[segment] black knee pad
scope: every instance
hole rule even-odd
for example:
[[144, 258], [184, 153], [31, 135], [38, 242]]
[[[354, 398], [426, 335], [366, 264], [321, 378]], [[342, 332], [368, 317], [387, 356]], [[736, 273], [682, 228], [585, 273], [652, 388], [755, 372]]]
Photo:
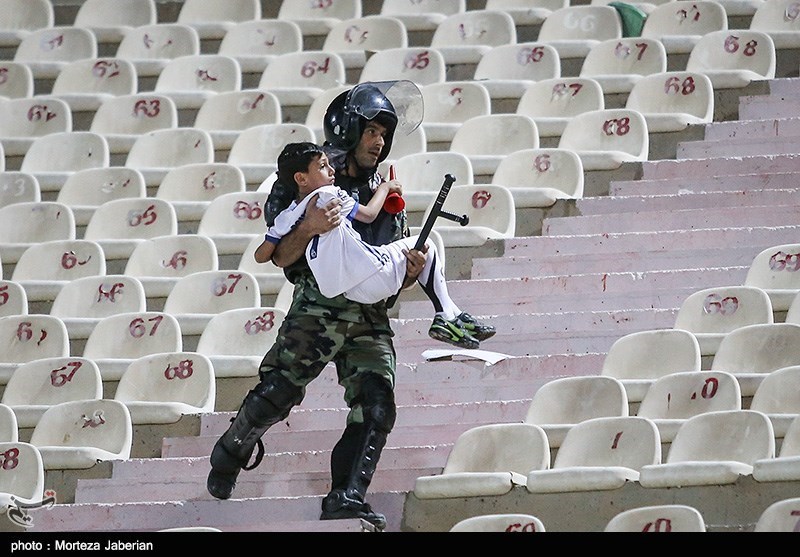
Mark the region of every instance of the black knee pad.
[[359, 400], [362, 406], [364, 422], [370, 428], [374, 428], [388, 434], [393, 428], [396, 418], [396, 406], [392, 387], [387, 380], [377, 374], [369, 374], [362, 382]]

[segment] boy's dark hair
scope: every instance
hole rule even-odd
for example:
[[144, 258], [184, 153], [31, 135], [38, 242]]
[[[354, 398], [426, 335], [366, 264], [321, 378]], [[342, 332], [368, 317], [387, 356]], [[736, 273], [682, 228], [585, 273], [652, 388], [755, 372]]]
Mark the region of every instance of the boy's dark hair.
[[294, 188], [295, 193], [299, 190], [294, 178], [295, 172], [307, 172], [310, 164], [324, 153], [322, 147], [311, 142], [288, 143], [279, 155], [277, 160], [278, 170], [278, 179], [282, 181], [286, 185]]

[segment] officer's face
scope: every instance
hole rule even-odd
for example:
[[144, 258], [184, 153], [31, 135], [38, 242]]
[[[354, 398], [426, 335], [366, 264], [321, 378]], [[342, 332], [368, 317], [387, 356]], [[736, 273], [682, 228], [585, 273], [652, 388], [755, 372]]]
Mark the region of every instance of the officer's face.
[[375, 168], [378, 163], [378, 159], [384, 147], [387, 130], [384, 126], [375, 121], [371, 121], [366, 124], [359, 143], [355, 149], [354, 154], [357, 164], [362, 168]]

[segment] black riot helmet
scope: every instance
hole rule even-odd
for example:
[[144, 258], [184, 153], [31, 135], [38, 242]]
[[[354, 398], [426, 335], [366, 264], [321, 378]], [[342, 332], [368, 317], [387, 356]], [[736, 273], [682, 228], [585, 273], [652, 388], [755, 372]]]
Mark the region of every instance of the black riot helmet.
[[338, 95], [329, 105], [324, 117], [323, 126], [326, 142], [335, 148], [344, 151], [349, 151], [357, 145], [368, 121], [376, 120], [388, 129], [384, 147], [377, 161], [382, 162], [389, 154], [394, 136], [398, 131], [407, 135], [420, 125], [423, 115], [423, 105], [421, 92], [413, 82], [405, 80], [398, 81], [370, 82], [362, 83]]

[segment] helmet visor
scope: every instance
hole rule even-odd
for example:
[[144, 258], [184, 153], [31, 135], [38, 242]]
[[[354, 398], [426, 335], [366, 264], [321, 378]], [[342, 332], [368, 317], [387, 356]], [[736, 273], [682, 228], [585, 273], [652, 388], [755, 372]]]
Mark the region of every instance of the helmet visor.
[[369, 82], [356, 85], [348, 94], [345, 111], [372, 120], [382, 111], [388, 111], [397, 115], [397, 126], [395, 131], [407, 135], [414, 131], [421, 123], [423, 118], [423, 102], [422, 95], [418, 87], [413, 82], [406, 80], [399, 80], [395, 81]]

